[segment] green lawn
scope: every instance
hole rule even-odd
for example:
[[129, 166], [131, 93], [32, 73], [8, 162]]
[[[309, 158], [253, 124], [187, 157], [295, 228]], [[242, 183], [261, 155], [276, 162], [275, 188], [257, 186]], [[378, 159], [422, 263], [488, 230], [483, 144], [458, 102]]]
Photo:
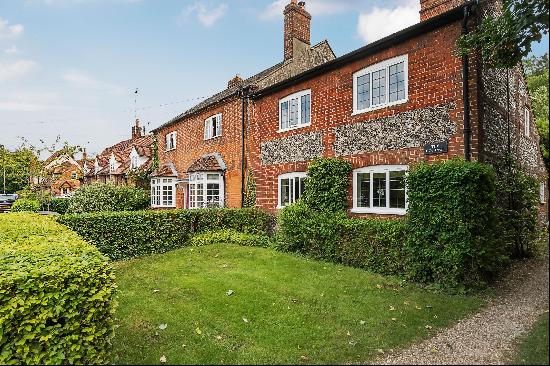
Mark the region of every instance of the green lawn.
[[[427, 337], [438, 328], [449, 324], [479, 307], [483, 302], [477, 297], [453, 296], [432, 293], [392, 278], [375, 275], [357, 269], [305, 259], [267, 249], [221, 245], [179, 249], [169, 253], [115, 263], [119, 293], [114, 362], [118, 364], [158, 364], [161, 356], [165, 354], [168, 364], [268, 363], [272, 364], [364, 362], [381, 352]], [[228, 296], [229, 289], [235, 292]]]
[[533, 328], [529, 333], [521, 342], [518, 353], [513, 363], [513, 364], [530, 365], [549, 365], [549, 313], [547, 312], [542, 315]]

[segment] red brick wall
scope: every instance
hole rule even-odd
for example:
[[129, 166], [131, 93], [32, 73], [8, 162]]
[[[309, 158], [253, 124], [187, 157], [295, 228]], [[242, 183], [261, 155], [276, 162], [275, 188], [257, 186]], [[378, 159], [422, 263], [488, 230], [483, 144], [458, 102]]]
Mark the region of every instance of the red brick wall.
[[[346, 124], [371, 120], [421, 108], [451, 103], [456, 107], [450, 110], [450, 117], [457, 127], [457, 131], [449, 140], [449, 152], [445, 154], [425, 156], [422, 147], [367, 153], [342, 157], [352, 163], [354, 168], [386, 164], [409, 164], [421, 161], [445, 160], [455, 156], [464, 156], [462, 85], [462, 62], [456, 51], [455, 42], [461, 33], [460, 21], [415, 38], [368, 57], [257, 100], [252, 111], [252, 124], [250, 128], [250, 150], [248, 154], [255, 176], [257, 188], [257, 205], [273, 212], [277, 204], [278, 175], [288, 172], [306, 170], [308, 162], [300, 162], [262, 166], [260, 158], [260, 143], [306, 132], [321, 131], [325, 157], [335, 156], [333, 145], [335, 138], [334, 127]], [[381, 61], [408, 53], [409, 81], [408, 88], [409, 98], [407, 103], [402, 104], [352, 116], [353, 108], [353, 73]], [[278, 133], [278, 101], [285, 96], [306, 89], [311, 89], [312, 93], [311, 111], [311, 126], [281, 133]], [[470, 97], [472, 134], [472, 158], [476, 159], [478, 150], [477, 135], [477, 80], [475, 74], [476, 67], [475, 60], [471, 59]], [[352, 207], [350, 183], [350, 198], [349, 207]]]
[[[214, 153], [219, 153], [227, 167], [224, 178], [225, 184], [225, 207], [241, 207], [241, 145], [242, 132], [241, 123], [241, 100], [236, 97], [221, 104], [213, 106], [199, 113], [186, 118], [171, 126], [162, 129], [155, 132], [158, 143], [159, 164], [170, 162], [174, 163], [179, 174], [178, 178], [185, 178], [187, 170], [192, 163], [204, 155]], [[222, 136], [204, 141], [204, 120], [218, 113], [222, 113]], [[166, 151], [165, 141], [165, 135], [173, 131], [177, 131], [176, 150]], [[184, 207], [184, 200], [183, 190], [179, 186], [176, 192], [176, 203], [178, 208]]]

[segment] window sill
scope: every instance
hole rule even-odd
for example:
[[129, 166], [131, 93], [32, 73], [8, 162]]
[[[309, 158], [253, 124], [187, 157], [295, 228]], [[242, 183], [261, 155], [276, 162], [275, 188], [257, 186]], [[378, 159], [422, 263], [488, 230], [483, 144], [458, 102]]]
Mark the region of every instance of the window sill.
[[407, 99], [394, 102], [386, 104], [380, 105], [362, 110], [354, 110], [351, 116], [359, 115], [362, 114], [378, 110], [394, 106], [407, 103], [408, 101], [408, 97]]
[[406, 209], [394, 208], [359, 208], [355, 207], [350, 210], [351, 213], [364, 214], [362, 213], [381, 214], [388, 214], [401, 215], [405, 215], [406, 213]]
[[289, 128], [284, 129], [280, 129], [276, 132], [280, 133], [287, 132], [287, 131], [291, 131], [299, 129], [306, 127], [311, 126], [311, 123], [307, 124], [304, 124]]
[[204, 141], [207, 141], [222, 137], [222, 135], [218, 135], [213, 137], [207, 138], [205, 138]]
[[151, 205], [151, 208], [176, 208], [176, 206], [174, 205], [169, 206], [161, 205]]
[[172, 148], [174, 149], [170, 149], [163, 151], [166, 152], [170, 152], [176, 150], [176, 148]]

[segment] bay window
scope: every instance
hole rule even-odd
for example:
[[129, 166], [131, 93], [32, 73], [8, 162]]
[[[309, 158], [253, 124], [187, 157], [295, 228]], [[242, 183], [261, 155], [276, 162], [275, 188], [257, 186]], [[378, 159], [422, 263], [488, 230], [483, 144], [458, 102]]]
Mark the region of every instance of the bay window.
[[362, 168], [354, 170], [353, 177], [353, 207], [352, 212], [361, 213], [398, 214], [402, 215], [406, 213], [407, 203], [405, 177], [408, 166], [394, 165], [396, 166], [377, 166]]
[[151, 207], [175, 207], [176, 179], [167, 177], [163, 177], [159, 178], [153, 178], [151, 181]]
[[353, 114], [357, 114], [384, 107], [398, 104], [406, 102], [408, 98], [408, 55], [403, 55], [368, 67], [353, 74]]
[[287, 96], [279, 101], [279, 132], [293, 129], [310, 125], [311, 123], [311, 90], [306, 90]]
[[189, 179], [189, 208], [193, 209], [198, 208], [224, 207], [224, 190], [223, 177], [220, 173], [202, 172], [191, 173]]
[[305, 172], [295, 172], [283, 174], [278, 177], [278, 207], [281, 208], [291, 204], [295, 202], [300, 198], [304, 191], [304, 183], [307, 176]]

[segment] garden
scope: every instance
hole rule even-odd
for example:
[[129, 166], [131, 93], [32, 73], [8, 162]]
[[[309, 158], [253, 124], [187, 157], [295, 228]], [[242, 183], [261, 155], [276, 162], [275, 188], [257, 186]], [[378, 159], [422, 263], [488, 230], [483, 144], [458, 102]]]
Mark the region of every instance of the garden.
[[[107, 363], [128, 364], [163, 363], [362, 363], [430, 336], [483, 306], [484, 290], [514, 258], [531, 254], [538, 236], [535, 183], [515, 169], [500, 171], [487, 165], [456, 160], [429, 165], [419, 163], [407, 177], [409, 207], [406, 218], [393, 220], [349, 218], [346, 212], [349, 163], [336, 159], [318, 159], [309, 166], [304, 199], [274, 215], [253, 208], [155, 211], [139, 209], [140, 195], [117, 195], [113, 187], [92, 186], [71, 198], [66, 214], [48, 218], [27, 212], [0, 215], [0, 363]], [[515, 181], [517, 191], [507, 193], [503, 178]], [[512, 200], [514, 210], [509, 210], [504, 198]], [[116, 206], [103, 206], [103, 202], [118, 202]], [[518, 193], [523, 186], [528, 193]]]

